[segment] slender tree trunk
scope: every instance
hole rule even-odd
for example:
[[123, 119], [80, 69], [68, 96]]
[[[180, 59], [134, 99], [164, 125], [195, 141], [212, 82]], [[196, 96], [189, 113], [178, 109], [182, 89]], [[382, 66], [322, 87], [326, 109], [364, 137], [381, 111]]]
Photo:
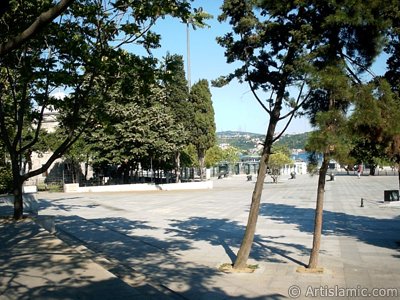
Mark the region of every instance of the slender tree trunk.
[[376, 165], [372, 164], [370, 166], [370, 175], [373, 176], [375, 175], [376, 167]]
[[85, 168], [84, 179], [86, 183], [87, 180], [88, 171], [89, 161], [89, 155], [86, 156]]
[[23, 215], [23, 189], [22, 187], [23, 183], [22, 179], [20, 175], [20, 166], [16, 160], [15, 162], [15, 158], [12, 162], [13, 184], [14, 207], [14, 219], [17, 220], [22, 219]]
[[252, 197], [251, 205], [247, 224], [245, 232], [240, 248], [238, 252], [237, 257], [234, 263], [233, 268], [238, 269], [242, 269], [246, 267], [251, 248], [253, 242], [259, 213], [260, 203], [264, 182], [266, 175], [267, 165], [266, 160], [268, 160], [269, 154], [264, 154], [260, 161], [260, 165], [256, 182]]
[[181, 181], [180, 178], [180, 151], [177, 151], [175, 154], [175, 170], [176, 178], [175, 182], [178, 183]]
[[329, 160], [328, 155], [324, 154], [322, 165], [320, 169], [319, 176], [317, 192], [317, 200], [315, 214], [314, 225], [313, 244], [310, 256], [309, 263], [307, 267], [309, 269], [313, 269], [317, 268], [321, 239], [322, 232], [323, 214], [323, 210], [324, 196], [325, 190], [326, 176], [329, 164]]
[[200, 180], [203, 181], [204, 179], [204, 169], [205, 159], [204, 152], [200, 152], [202, 153], [199, 153], [199, 157], [200, 173]]
[[73, 160], [71, 165], [72, 177], [72, 183], [74, 183], [75, 185], [76, 181], [76, 172], [75, 163]]
[[396, 161], [398, 169], [398, 176], [399, 188], [399, 192], [400, 190], [400, 156], [398, 155], [396, 155]]
[[265, 140], [264, 145], [263, 154], [260, 160], [260, 164], [257, 178], [254, 190], [253, 191], [251, 204], [249, 214], [248, 220], [245, 232], [240, 248], [238, 252], [237, 257], [233, 265], [233, 269], [242, 269], [246, 267], [249, 256], [254, 238], [259, 212], [261, 197], [267, 169], [267, 164], [269, 157], [276, 125], [278, 123], [273, 120], [271, 120]]

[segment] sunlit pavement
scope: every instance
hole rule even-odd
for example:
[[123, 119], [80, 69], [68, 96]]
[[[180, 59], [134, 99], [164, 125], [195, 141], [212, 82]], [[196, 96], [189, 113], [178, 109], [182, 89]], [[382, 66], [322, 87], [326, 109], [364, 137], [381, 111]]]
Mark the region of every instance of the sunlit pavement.
[[330, 296], [339, 299], [376, 298], [383, 295], [400, 298], [400, 203], [384, 203], [384, 190], [398, 189], [398, 176], [362, 176], [338, 174], [333, 181], [327, 181], [324, 211], [324, 226], [319, 264], [325, 271], [321, 274], [307, 274], [295, 272], [300, 267], [307, 264], [311, 249], [317, 178], [302, 174], [295, 179], [281, 178], [279, 184], [273, 184], [269, 177], [265, 184], [256, 235], [249, 262], [259, 267], [253, 274], [228, 274], [218, 271], [219, 264], [233, 262], [244, 232], [254, 181], [248, 181], [244, 175], [215, 180], [213, 190], [81, 194], [37, 193], [39, 211], [38, 222], [55, 234], [49, 234], [37, 228], [31, 221], [12, 225], [6, 222], [0, 228], [4, 233], [9, 226], [18, 232], [18, 238], [8, 229], [9, 234], [1, 234], [0, 276], [0, 299], [131, 299], [281, 299], [295, 297], [302, 299]]

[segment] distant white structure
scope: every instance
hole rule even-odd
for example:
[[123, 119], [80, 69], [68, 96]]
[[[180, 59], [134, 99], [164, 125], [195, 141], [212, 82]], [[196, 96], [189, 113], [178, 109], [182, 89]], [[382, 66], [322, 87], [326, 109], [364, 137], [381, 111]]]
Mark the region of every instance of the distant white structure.
[[281, 174], [288, 175], [289, 175], [293, 172], [299, 175], [306, 174], [307, 174], [307, 166], [306, 162], [301, 161], [297, 161], [292, 164], [288, 165], [285, 165], [281, 170]]
[[41, 128], [45, 130], [50, 133], [51, 133], [55, 132], [57, 128], [59, 123], [57, 119], [58, 115], [58, 112], [54, 110], [48, 109], [44, 109], [42, 123]]

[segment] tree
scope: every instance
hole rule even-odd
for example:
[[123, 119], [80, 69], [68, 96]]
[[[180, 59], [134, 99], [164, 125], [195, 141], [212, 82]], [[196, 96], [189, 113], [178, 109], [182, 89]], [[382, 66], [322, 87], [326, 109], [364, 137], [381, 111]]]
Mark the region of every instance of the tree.
[[[190, 114], [190, 108], [188, 88], [188, 83], [185, 77], [184, 65], [182, 56], [166, 54], [168, 55], [164, 58], [165, 70], [164, 87], [167, 106], [168, 105], [171, 109], [176, 125], [185, 127], [185, 131], [189, 131], [191, 123]], [[175, 153], [175, 168], [176, 182], [180, 182], [180, 158], [182, 149], [189, 141], [181, 138], [181, 143], [176, 145], [178, 150]], [[186, 137], [189, 137], [189, 134], [185, 134]]]
[[[228, 20], [234, 31], [218, 39], [219, 44], [226, 49], [225, 55], [228, 63], [240, 62], [241, 66], [232, 73], [214, 82], [214, 86], [222, 86], [237, 78], [242, 82], [247, 82], [255, 98], [268, 115], [269, 123], [264, 142], [257, 179], [252, 197], [250, 211], [245, 233], [235, 262], [233, 267], [237, 269], [245, 268], [250, 252], [255, 232], [264, 182], [267, 170], [267, 165], [273, 143], [278, 140], [285, 130], [301, 105], [307, 98], [307, 92], [303, 94], [305, 77], [307, 50], [312, 48], [312, 40], [310, 35], [313, 29], [311, 20], [307, 18], [310, 8], [287, 1], [231, 1], [224, 2], [219, 20], [224, 21]], [[287, 123], [281, 133], [276, 136], [275, 132], [277, 123], [286, 119]], [[300, 91], [295, 98], [291, 97], [289, 92], [292, 87], [297, 87]], [[285, 104], [289, 109], [289, 113], [282, 113]]]
[[317, 268], [322, 231], [323, 217], [323, 208], [325, 187], [326, 177], [330, 160], [333, 159], [339, 159], [349, 153], [351, 143], [347, 138], [348, 136], [346, 130], [346, 119], [343, 111], [331, 108], [327, 111], [318, 113], [315, 122], [315, 126], [318, 126], [318, 130], [313, 131], [310, 135], [306, 149], [308, 151], [312, 151], [323, 154], [322, 159], [322, 164], [318, 173], [318, 181], [316, 205], [314, 224], [313, 242], [309, 262], [307, 268], [313, 270]]
[[190, 102], [193, 110], [191, 132], [191, 142], [195, 147], [197, 151], [201, 173], [200, 177], [202, 181], [204, 177], [205, 154], [207, 150], [215, 144], [216, 140], [216, 127], [214, 119], [214, 112], [211, 99], [211, 93], [209, 89], [208, 81], [203, 79], [194, 84], [190, 93]]
[[360, 74], [366, 72], [383, 47], [383, 36], [388, 24], [385, 15], [381, 13], [390, 10], [390, 1], [378, 4], [374, 1], [358, 1], [356, 6], [353, 1], [343, 5], [327, 7], [321, 15], [323, 19], [321, 26], [317, 29], [324, 38], [317, 49], [313, 62], [310, 85], [312, 93], [307, 109], [312, 122], [319, 128], [310, 136], [309, 147], [313, 150], [323, 154], [323, 159], [319, 174], [317, 197], [314, 225], [313, 244], [307, 268], [312, 270], [317, 268], [320, 243], [322, 232], [324, 193], [329, 160], [333, 157], [349, 156], [352, 143], [348, 138], [346, 114], [348, 107], [362, 84]]
[[293, 163], [293, 161], [288, 154], [283, 151], [278, 151], [275, 149], [269, 158], [268, 165], [269, 170], [269, 174], [272, 178], [274, 183], [277, 183], [279, 178], [281, 169], [286, 165], [294, 164]]
[[[387, 62], [387, 67], [388, 71], [384, 74], [385, 79], [389, 82], [391, 89], [397, 98], [397, 101], [400, 102], [400, 21], [399, 8], [391, 10], [392, 15], [391, 16], [393, 20], [393, 25], [390, 32], [390, 40], [388, 45], [385, 50], [389, 55]], [[393, 138], [387, 152], [390, 158], [397, 164], [398, 168], [399, 187], [400, 189], [400, 134], [396, 133]]]
[[168, 55], [166, 64], [159, 68], [156, 60], [149, 58], [145, 59], [129, 53], [123, 52], [119, 57], [120, 62], [117, 66], [119, 69], [112, 85], [103, 96], [108, 101], [98, 118], [104, 122], [91, 134], [92, 149], [96, 152], [94, 159], [96, 164], [106, 166], [110, 164], [123, 166], [124, 183], [128, 183], [131, 169], [137, 167], [140, 162], [143, 167], [153, 168], [157, 162], [159, 168], [164, 168], [171, 158], [181, 151], [187, 140], [187, 131], [184, 126], [186, 125], [187, 105], [187, 87], [184, 86], [183, 94], [179, 94], [182, 85], [173, 82], [183, 78], [175, 73], [183, 63], [178, 57], [173, 58]]
[[[34, 37], [38, 33], [52, 22], [56, 18], [62, 14], [75, 0], [61, 0], [59, 3], [51, 7], [46, 11], [42, 12], [30, 25], [25, 28], [22, 28], [15, 32], [14, 35], [8, 36], [0, 45], [0, 57], [1, 57], [22, 46], [26, 42]], [[0, 8], [0, 17], [8, 11], [10, 10], [10, 2], [11, 1], [7, 0], [2, 2]]]
[[109, 116], [109, 121], [101, 127], [97, 128], [92, 134], [91, 140], [93, 141], [92, 150], [96, 151], [93, 160], [98, 164], [112, 164], [117, 165], [126, 164], [126, 169], [124, 169], [124, 183], [129, 183], [129, 173], [132, 167], [136, 166], [140, 162], [143, 166], [150, 162], [158, 162], [165, 161], [174, 155], [181, 139], [186, 137], [182, 126], [176, 124], [172, 114], [169, 108], [163, 105], [155, 103], [149, 107], [142, 107], [133, 102], [122, 105], [112, 102], [107, 108], [106, 112]]
[[[270, 0], [258, 1], [224, 1], [222, 14], [219, 19], [229, 21], [233, 28], [233, 33], [228, 33], [217, 41], [226, 48], [227, 62], [241, 61], [243, 65], [227, 76], [221, 78], [215, 84], [223, 85], [235, 78], [248, 83], [252, 92], [256, 99], [269, 116], [269, 123], [263, 149], [258, 176], [253, 194], [246, 231], [233, 268], [244, 268], [249, 255], [255, 231], [266, 168], [272, 145], [281, 135], [275, 136], [275, 130], [278, 122], [287, 118], [285, 129], [305, 101], [309, 100], [311, 80], [314, 72], [324, 69], [328, 56], [330, 64], [335, 65], [332, 58], [351, 61], [354, 68], [346, 68], [347, 72], [355, 74], [371, 62], [378, 49], [376, 47], [382, 39], [380, 34], [386, 25], [382, 16], [381, 5], [373, 1], [357, 1], [357, 6], [350, 3], [337, 3], [333, 1], [274, 1]], [[290, 97], [294, 86], [299, 92], [297, 98]], [[287, 104], [289, 108], [289, 113], [283, 113], [282, 107]], [[270, 95], [255, 92], [270, 92]]]
[[192, 144], [188, 144], [190, 145], [185, 146], [182, 151], [181, 156], [182, 167], [199, 167], [198, 162], [199, 164], [199, 160], [198, 158], [196, 149], [194, 145]]
[[239, 162], [240, 158], [240, 151], [238, 148], [231, 146], [226, 147], [228, 148], [222, 149], [222, 160], [228, 163], [229, 164], [233, 164]]
[[354, 112], [351, 117], [351, 128], [356, 142], [351, 154], [358, 162], [364, 162], [370, 165], [370, 175], [375, 175], [375, 168], [382, 159], [392, 161], [397, 164], [399, 151], [397, 139], [400, 133], [400, 127], [397, 120], [400, 118], [400, 102], [392, 88], [384, 79], [377, 79], [364, 86], [360, 93], [362, 100], [358, 99], [355, 103], [355, 107]]
[[205, 165], [208, 169], [209, 168], [216, 165], [223, 160], [223, 150], [219, 147], [220, 146], [214, 145], [206, 151], [205, 160]]
[[[10, 8], [1, 16], [2, 30], [0, 34], [0, 43], [5, 47], [0, 57], [0, 124], [1, 138], [10, 156], [13, 176], [14, 212], [14, 219], [20, 219], [23, 213], [22, 198], [22, 185], [28, 178], [42, 173], [74, 143], [87, 128], [92, 128], [96, 122], [95, 116], [98, 109], [102, 108], [100, 95], [113, 85], [115, 65], [120, 54], [118, 47], [128, 43], [134, 43], [148, 50], [158, 46], [160, 37], [149, 29], [160, 18], [168, 14], [186, 20], [190, 15], [190, 4], [186, 1], [163, 0], [156, 3], [122, 0], [106, 2], [97, 0], [76, 0], [56, 22], [51, 22], [58, 13], [52, 14], [52, 0], [31, 2], [10, 1]], [[45, 109], [56, 109], [59, 113], [59, 121], [63, 136], [53, 154], [41, 168], [20, 174], [22, 158], [40, 139], [40, 131]], [[70, 94], [63, 99], [57, 99], [51, 96], [55, 88], [66, 89]], [[25, 127], [32, 127], [34, 134], [32, 140], [24, 140], [22, 133]], [[49, 11], [52, 15], [46, 19], [36, 17], [43, 11]], [[34, 30], [25, 35], [25, 28]], [[61, 1], [65, 6], [73, 1]], [[7, 48], [10, 41], [13, 47]], [[21, 31], [23, 36], [19, 39]]]

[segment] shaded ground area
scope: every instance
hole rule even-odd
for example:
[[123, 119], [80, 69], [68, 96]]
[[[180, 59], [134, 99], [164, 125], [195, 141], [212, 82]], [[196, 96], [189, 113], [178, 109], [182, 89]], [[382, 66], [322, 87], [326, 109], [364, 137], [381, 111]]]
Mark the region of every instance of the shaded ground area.
[[34, 224], [32, 220], [27, 219], [16, 223], [2, 218], [0, 222], [0, 243], [2, 251], [0, 253], [0, 299], [134, 299], [141, 298], [150, 300], [153, 294], [155, 299], [159, 296], [164, 296], [160, 292], [152, 290], [148, 285], [144, 294], [141, 289], [135, 289], [77, 251], [69, 247], [61, 241]]
[[[218, 271], [217, 265], [234, 262], [245, 227], [254, 182], [249, 181], [243, 176], [226, 178], [214, 182], [214, 190], [179, 192], [114, 193], [74, 195], [56, 194], [38, 194], [39, 223], [54, 231], [53, 236], [28, 222], [14, 223], [2, 222], [0, 242], [2, 249], [0, 257], [1, 299], [109, 299], [123, 299], [247, 299], [283, 299], [289, 297], [293, 284], [300, 289], [300, 299], [310, 297], [310, 288], [331, 287], [350, 288], [359, 287], [386, 289], [399, 287], [400, 277], [400, 234], [400, 203], [383, 204], [383, 190], [398, 187], [396, 176], [363, 177], [359, 180], [356, 176], [337, 176], [335, 181], [327, 182], [323, 236], [320, 264], [326, 271], [322, 274], [300, 274], [295, 270], [307, 263], [312, 237], [317, 178], [304, 175], [292, 180], [284, 178], [277, 184], [265, 184], [257, 230], [249, 263], [258, 264], [259, 268], [254, 274], [226, 274]], [[4, 214], [7, 208], [0, 204], [0, 211]], [[360, 207], [360, 198], [365, 200], [365, 207]]]

